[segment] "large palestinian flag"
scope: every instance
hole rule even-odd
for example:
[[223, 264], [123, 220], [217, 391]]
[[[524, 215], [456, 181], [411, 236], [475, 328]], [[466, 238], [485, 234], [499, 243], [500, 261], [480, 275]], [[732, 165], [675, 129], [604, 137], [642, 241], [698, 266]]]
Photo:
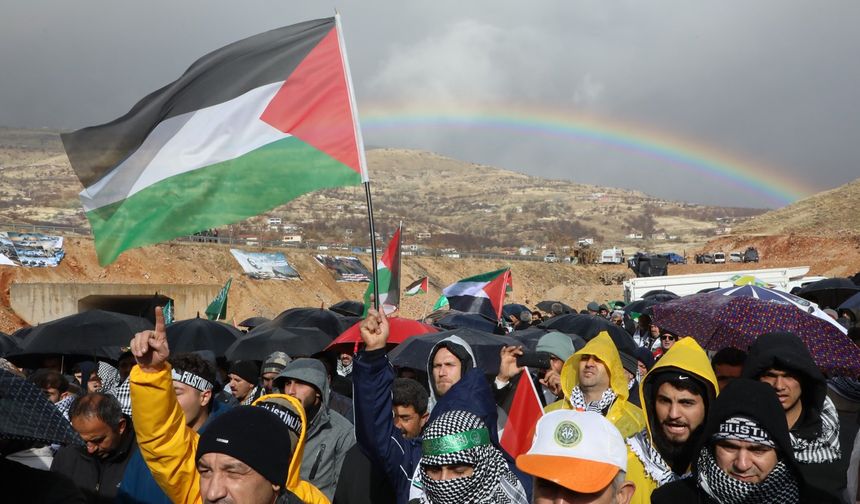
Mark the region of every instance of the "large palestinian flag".
[[[385, 251], [377, 263], [377, 277], [379, 284], [379, 304], [386, 314], [393, 313], [399, 305], [400, 301], [401, 240], [402, 225], [392, 237]], [[365, 315], [372, 305], [371, 296], [375, 289], [372, 279], [364, 295]]]
[[367, 180], [362, 143], [345, 54], [336, 17], [292, 25], [247, 38], [217, 50], [199, 59], [177, 80], [143, 98], [124, 116], [106, 124], [61, 135], [71, 165], [85, 187], [80, 197], [94, 233], [100, 264], [110, 264], [124, 250], [175, 238], [257, 215], [313, 190], [359, 183]]
[[460, 280], [444, 289], [442, 295], [447, 298], [450, 309], [466, 312], [480, 313], [496, 320], [500, 319], [507, 287], [511, 282], [511, 275], [510, 268], [502, 269], [478, 275]]

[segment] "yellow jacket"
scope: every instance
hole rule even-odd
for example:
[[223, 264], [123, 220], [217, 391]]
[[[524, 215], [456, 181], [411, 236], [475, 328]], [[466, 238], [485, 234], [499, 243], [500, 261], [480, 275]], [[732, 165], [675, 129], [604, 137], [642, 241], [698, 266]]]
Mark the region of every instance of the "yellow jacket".
[[[174, 503], [201, 503], [199, 475], [196, 469], [195, 456], [199, 435], [186, 425], [185, 416], [179, 405], [174, 391], [170, 365], [166, 364], [162, 371], [153, 373], [143, 372], [135, 365], [129, 377], [132, 405], [133, 423], [141, 453], [157, 484]], [[286, 480], [286, 488], [304, 502], [315, 504], [330, 504], [329, 500], [314, 486], [306, 481], [300, 480], [299, 475], [306, 434], [306, 418], [301, 403], [293, 397], [276, 395], [291, 402], [302, 418], [302, 431], [293, 453]], [[264, 396], [256, 400], [255, 404], [268, 397]]]
[[561, 375], [561, 384], [565, 398], [549, 405], [545, 408], [547, 412], [558, 409], [573, 409], [570, 400], [570, 395], [574, 387], [578, 385], [579, 364], [584, 355], [593, 355], [599, 359], [606, 365], [610, 379], [610, 387], [617, 396], [607, 413], [605, 417], [617, 427], [622, 436], [626, 438], [639, 432], [645, 427], [644, 416], [642, 410], [627, 400], [629, 396], [628, 383], [618, 351], [608, 332], [604, 331], [593, 338], [581, 349], [572, 355], [564, 364]]
[[[712, 397], [716, 397], [719, 391], [718, 385], [707, 354], [692, 337], [686, 337], [676, 342], [667, 353], [662, 356], [644, 378], [640, 384], [639, 391], [641, 403], [645, 409], [645, 425], [648, 438], [651, 439], [651, 416], [653, 409], [646, 406], [652, 403], [651, 397], [645, 397], [649, 382], [649, 378], [657, 373], [671, 369], [683, 371], [699, 377], [703, 382], [710, 385]], [[635, 483], [636, 489], [630, 504], [649, 504], [651, 500], [651, 494], [660, 485], [647, 471], [643, 462], [629, 446], [634, 440], [628, 440], [628, 459], [626, 479]]]

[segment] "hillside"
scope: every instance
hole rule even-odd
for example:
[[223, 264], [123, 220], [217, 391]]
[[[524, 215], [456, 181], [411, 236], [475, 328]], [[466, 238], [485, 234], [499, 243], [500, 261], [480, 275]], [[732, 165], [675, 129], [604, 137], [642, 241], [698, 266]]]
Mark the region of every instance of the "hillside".
[[765, 234], [769, 235], [795, 233], [808, 235], [837, 234], [849, 234], [860, 235], [860, 177], [854, 181], [834, 189], [816, 194], [783, 208], [765, 213], [737, 226], [735, 232], [743, 234]]
[[[418, 243], [418, 233], [425, 237], [419, 244], [437, 248], [454, 247], [460, 250], [514, 250], [523, 246], [555, 250], [574, 244], [578, 238], [594, 238], [598, 247], [621, 246], [629, 249], [682, 250], [704, 244], [726, 222], [759, 214], [763, 210], [713, 207], [662, 200], [639, 192], [533, 177], [506, 170], [463, 162], [426, 152], [397, 149], [375, 149], [368, 152], [377, 227], [383, 236], [391, 234], [398, 221], [404, 221], [406, 243]], [[71, 169], [56, 131], [0, 129], [0, 223], [28, 223], [88, 227], [76, 195], [82, 188]], [[286, 230], [268, 230], [266, 217], [280, 217], [285, 225], [295, 226], [306, 241], [363, 245], [367, 244], [365, 199], [362, 187], [352, 187], [316, 192], [293, 201], [266, 214], [220, 230], [222, 235], [254, 236], [279, 240]], [[628, 239], [624, 235], [635, 232], [645, 234], [644, 238]]]

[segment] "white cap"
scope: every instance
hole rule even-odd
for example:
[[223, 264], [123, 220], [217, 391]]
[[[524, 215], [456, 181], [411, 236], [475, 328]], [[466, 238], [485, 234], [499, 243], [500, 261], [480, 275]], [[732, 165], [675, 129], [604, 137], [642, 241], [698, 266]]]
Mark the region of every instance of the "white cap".
[[614, 425], [598, 413], [569, 410], [556, 410], [541, 417], [536, 426], [532, 446], [527, 453], [517, 457], [516, 464], [519, 469], [533, 476], [550, 481], [576, 492], [592, 493], [602, 490], [608, 486], [619, 471], [627, 471], [627, 449], [622, 436]]

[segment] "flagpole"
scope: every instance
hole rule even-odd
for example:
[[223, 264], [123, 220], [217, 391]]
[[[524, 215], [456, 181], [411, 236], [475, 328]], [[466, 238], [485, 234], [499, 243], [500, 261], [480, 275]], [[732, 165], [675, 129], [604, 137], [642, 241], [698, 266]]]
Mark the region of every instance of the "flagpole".
[[372, 262], [372, 280], [374, 287], [373, 297], [374, 295], [373, 305], [375, 309], [379, 311], [379, 296], [377, 254], [372, 202], [365, 150], [357, 109], [353, 84], [349, 67], [346, 49], [339, 12], [335, 11], [335, 22], [344, 73], [346, 77], [348, 93], [359, 160], [359, 165], [363, 184], [365, 188], [366, 199], [368, 210], [368, 217]]

